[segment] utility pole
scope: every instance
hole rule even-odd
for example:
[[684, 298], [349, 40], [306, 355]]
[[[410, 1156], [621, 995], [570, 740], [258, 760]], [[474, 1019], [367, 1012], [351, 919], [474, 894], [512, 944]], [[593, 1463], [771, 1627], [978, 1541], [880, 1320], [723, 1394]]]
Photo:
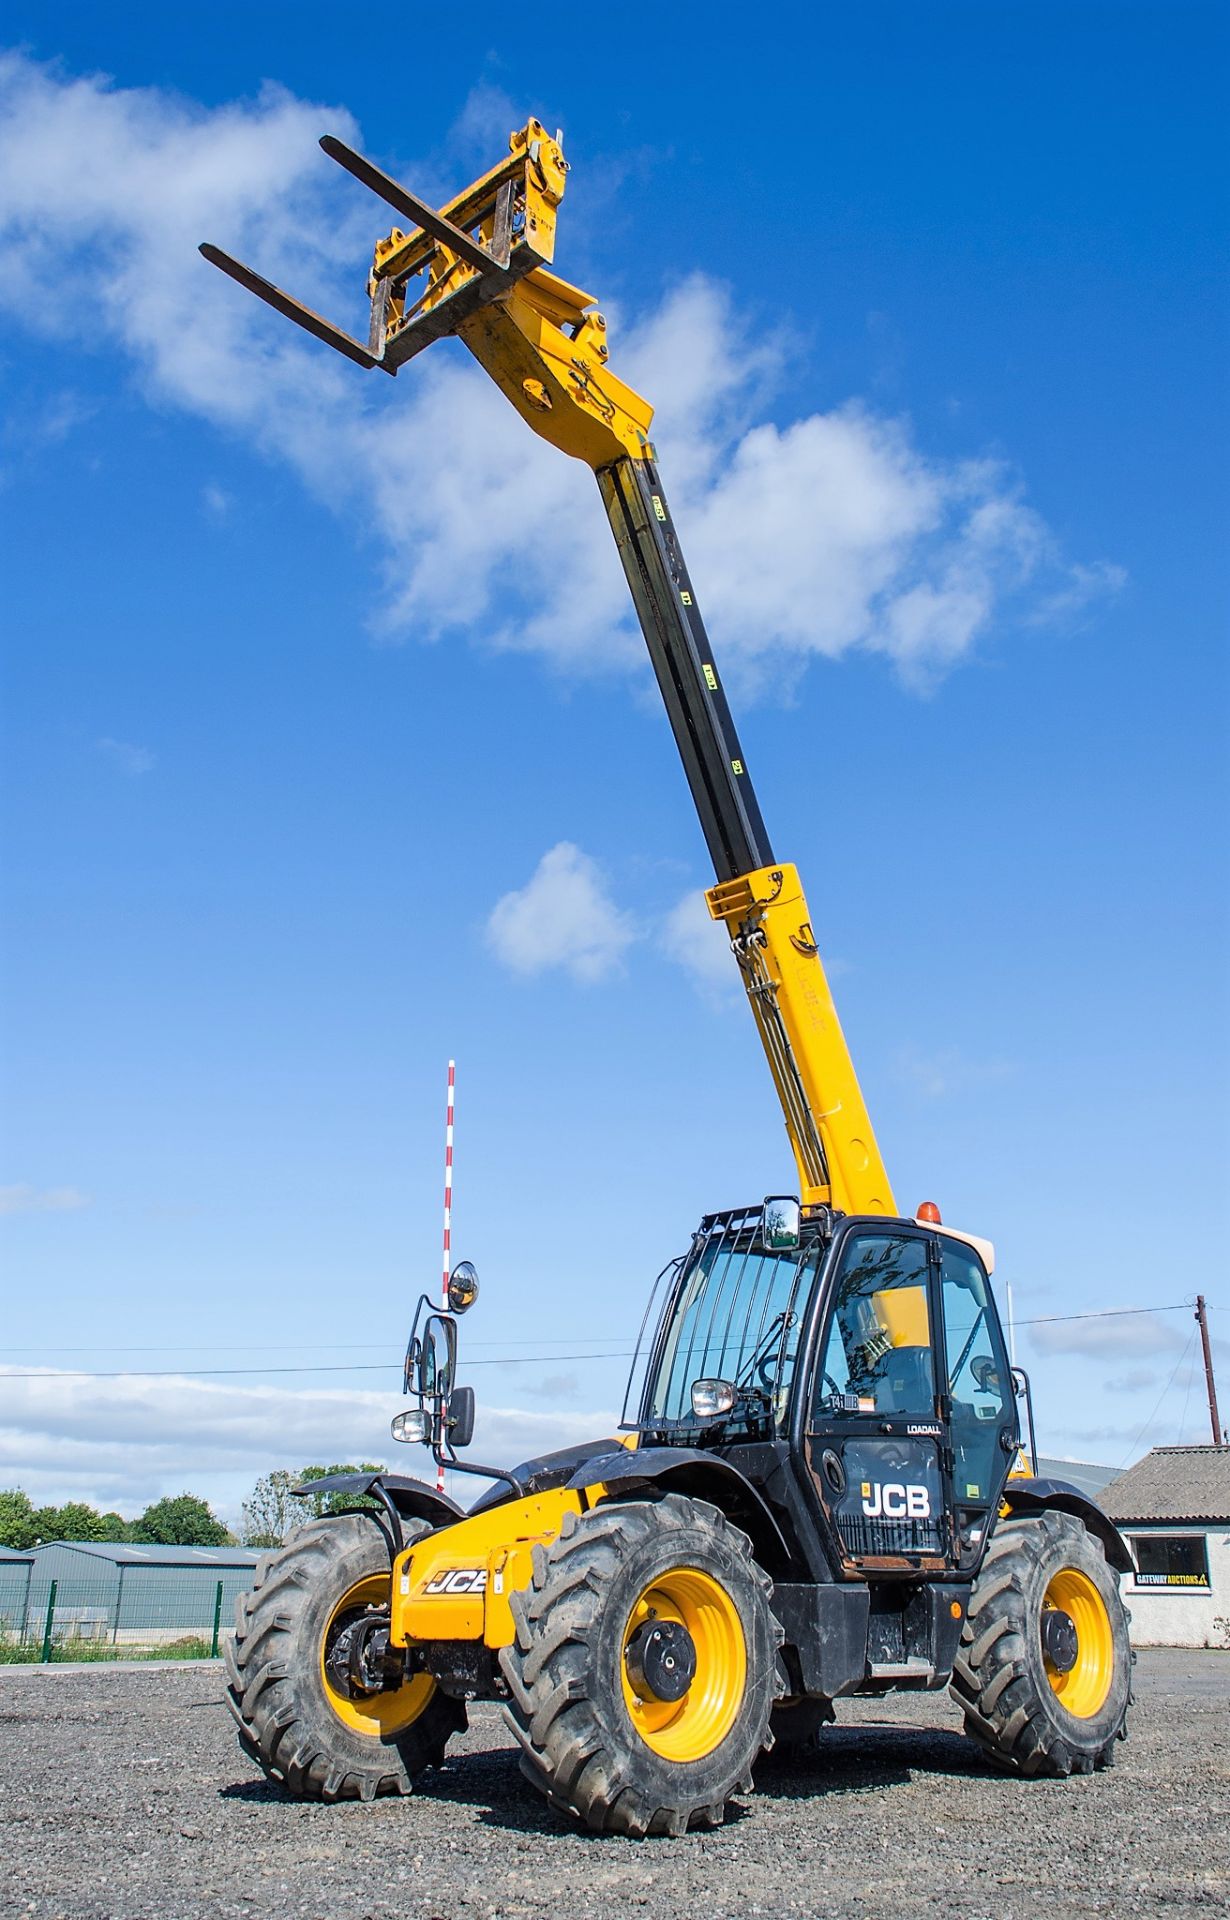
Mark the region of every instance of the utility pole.
[[1195, 1318], [1200, 1328], [1209, 1410], [1214, 1446], [1224, 1445], [1220, 1422], [1207, 1319], [1206, 1300], [1202, 1294], [1197, 1296]]

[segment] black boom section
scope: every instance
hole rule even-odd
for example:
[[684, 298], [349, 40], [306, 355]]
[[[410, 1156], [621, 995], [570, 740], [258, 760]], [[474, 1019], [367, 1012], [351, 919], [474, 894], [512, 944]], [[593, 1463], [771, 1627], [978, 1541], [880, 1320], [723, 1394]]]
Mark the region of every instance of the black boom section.
[[728, 880], [773, 863], [773, 854], [656, 469], [651, 461], [626, 458], [599, 472], [597, 478], [718, 880]]

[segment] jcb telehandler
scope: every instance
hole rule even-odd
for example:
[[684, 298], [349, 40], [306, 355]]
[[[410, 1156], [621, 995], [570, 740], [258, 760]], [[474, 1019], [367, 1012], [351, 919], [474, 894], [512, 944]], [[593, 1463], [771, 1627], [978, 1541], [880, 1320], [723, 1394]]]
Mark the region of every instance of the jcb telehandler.
[[473, 1698], [505, 1702], [527, 1777], [555, 1804], [597, 1829], [639, 1835], [717, 1824], [773, 1743], [808, 1744], [844, 1695], [951, 1686], [970, 1734], [992, 1760], [1023, 1775], [1084, 1773], [1110, 1764], [1129, 1708], [1131, 1657], [1117, 1577], [1132, 1564], [1115, 1526], [1076, 1488], [1019, 1470], [1018, 1396], [990, 1285], [991, 1245], [945, 1225], [931, 1203], [904, 1217], [897, 1209], [831, 999], [799, 877], [769, 843], [654, 460], [650, 406], [610, 371], [605, 322], [590, 296], [548, 272], [567, 169], [560, 140], [534, 119], [511, 137], [509, 156], [438, 212], [332, 137], [323, 149], [410, 222], [375, 245], [369, 341], [357, 341], [212, 246], [201, 252], [261, 298], [360, 365], [393, 373], [437, 336], [457, 335], [533, 430], [595, 471], [716, 872], [708, 908], [727, 929], [779, 1096], [798, 1170], [799, 1194], [706, 1215], [685, 1254], [665, 1268], [646, 1314], [620, 1439], [602, 1439], [504, 1470], [462, 1461], [474, 1421], [473, 1389], [457, 1385], [457, 1313], [474, 1298], [473, 1270], [456, 1272], [447, 1313], [422, 1300], [407, 1356], [406, 1390], [418, 1400], [392, 1423], [395, 1437], [429, 1442], [437, 1460], [496, 1481], [468, 1513], [425, 1482], [384, 1472], [313, 1483], [376, 1505], [308, 1523], [259, 1565], [228, 1652], [229, 1698], [247, 1752], [295, 1795], [331, 1799], [406, 1790], [443, 1754]]

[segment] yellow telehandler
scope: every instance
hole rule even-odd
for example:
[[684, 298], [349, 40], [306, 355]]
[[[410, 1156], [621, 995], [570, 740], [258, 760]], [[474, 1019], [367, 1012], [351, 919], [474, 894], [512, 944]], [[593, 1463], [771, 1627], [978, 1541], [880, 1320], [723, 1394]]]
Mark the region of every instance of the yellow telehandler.
[[1118, 1530], [1080, 1490], [1021, 1465], [1019, 1404], [1029, 1385], [1010, 1365], [990, 1284], [991, 1244], [945, 1224], [931, 1202], [906, 1217], [897, 1208], [829, 991], [797, 871], [773, 855], [656, 466], [649, 404], [611, 372], [605, 321], [591, 297], [549, 272], [567, 169], [561, 138], [533, 119], [511, 136], [509, 156], [438, 211], [331, 136], [321, 147], [408, 223], [375, 244], [369, 340], [358, 341], [212, 245], [200, 250], [241, 284], [360, 366], [392, 374], [439, 336], [458, 336], [533, 430], [595, 471], [715, 870], [708, 910], [727, 930], [782, 1106], [800, 1191], [709, 1214], [659, 1278], [643, 1322], [620, 1434], [502, 1469], [461, 1458], [474, 1429], [474, 1390], [457, 1384], [457, 1318], [477, 1292], [472, 1268], [455, 1270], [446, 1312], [421, 1299], [405, 1362], [410, 1406], [393, 1420], [394, 1437], [429, 1444], [436, 1461], [495, 1482], [468, 1512], [423, 1480], [389, 1473], [341, 1476], [312, 1485], [366, 1505], [304, 1526], [259, 1564], [228, 1651], [229, 1698], [245, 1750], [292, 1794], [328, 1800], [406, 1791], [444, 1752], [473, 1698], [504, 1702], [527, 1776], [555, 1806], [599, 1830], [639, 1836], [717, 1824], [773, 1743], [806, 1748], [845, 1696], [950, 1685], [970, 1734], [994, 1763], [1023, 1775], [1063, 1776], [1108, 1766], [1126, 1730], [1132, 1661], [1117, 1577], [1132, 1565]]

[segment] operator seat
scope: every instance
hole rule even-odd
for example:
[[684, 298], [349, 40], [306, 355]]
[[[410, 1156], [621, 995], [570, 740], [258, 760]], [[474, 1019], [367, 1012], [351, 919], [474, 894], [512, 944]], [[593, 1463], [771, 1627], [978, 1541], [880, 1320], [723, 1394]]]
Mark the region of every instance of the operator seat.
[[934, 1417], [935, 1401], [930, 1347], [901, 1346], [889, 1349], [877, 1366], [874, 1392], [878, 1412], [903, 1414], [910, 1413], [929, 1419]]

